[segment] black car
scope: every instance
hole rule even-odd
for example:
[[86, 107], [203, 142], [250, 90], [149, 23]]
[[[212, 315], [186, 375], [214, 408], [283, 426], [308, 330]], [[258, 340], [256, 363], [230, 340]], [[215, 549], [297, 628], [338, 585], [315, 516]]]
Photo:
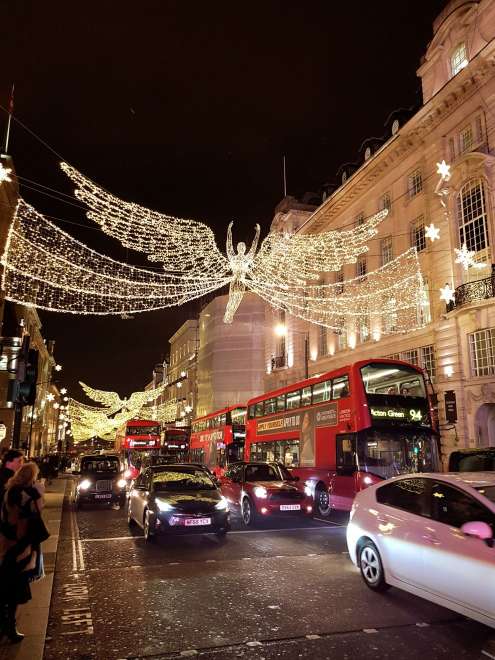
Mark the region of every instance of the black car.
[[79, 477], [75, 493], [74, 502], [77, 509], [83, 504], [96, 503], [118, 503], [123, 506], [126, 500], [126, 487], [127, 483], [123, 476], [118, 456], [110, 455], [97, 454], [83, 456], [80, 461], [80, 468], [71, 473]]
[[495, 470], [495, 447], [486, 447], [484, 448], [474, 448], [457, 450], [451, 453], [449, 457], [449, 463], [448, 472], [487, 472]]
[[214, 533], [219, 537], [224, 537], [230, 528], [229, 511], [227, 502], [220, 492], [216, 484], [205, 469], [187, 464], [170, 464], [150, 467], [141, 473], [135, 481], [129, 495], [128, 504], [128, 525], [138, 524], [143, 528], [145, 540], [152, 541], [159, 534], [210, 533]]

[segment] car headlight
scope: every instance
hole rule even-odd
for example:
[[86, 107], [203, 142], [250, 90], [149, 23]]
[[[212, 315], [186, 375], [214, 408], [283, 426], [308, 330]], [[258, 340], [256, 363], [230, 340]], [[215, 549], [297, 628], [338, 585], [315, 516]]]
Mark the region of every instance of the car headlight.
[[304, 492], [306, 496], [311, 497], [313, 493], [311, 487], [306, 485], [304, 488]]
[[124, 479], [119, 479], [117, 482], [117, 486], [120, 488], [125, 488], [127, 484], [126, 480]]
[[223, 496], [221, 496], [221, 498], [219, 502], [215, 505], [215, 509], [220, 510], [228, 510], [228, 503], [225, 497]]
[[166, 512], [171, 511], [175, 508], [166, 501], [157, 498], [155, 501], [158, 508], [161, 512]]
[[266, 499], [268, 495], [267, 489], [262, 486], [258, 486], [254, 488], [254, 493], [256, 497], [262, 499]]
[[86, 490], [90, 488], [91, 486], [91, 481], [88, 479], [83, 479], [78, 486], [78, 489], [82, 490]]
[[124, 476], [126, 479], [130, 479], [132, 476], [132, 471], [130, 469], [126, 469], [124, 472]]

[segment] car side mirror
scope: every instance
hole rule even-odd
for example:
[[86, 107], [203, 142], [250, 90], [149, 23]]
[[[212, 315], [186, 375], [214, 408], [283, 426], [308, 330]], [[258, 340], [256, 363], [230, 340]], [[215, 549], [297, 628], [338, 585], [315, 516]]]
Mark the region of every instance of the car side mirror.
[[471, 522], [468, 522], [462, 525], [461, 532], [466, 535], [475, 537], [485, 541], [492, 539], [493, 535], [491, 527], [487, 523], [480, 521], [475, 521]]

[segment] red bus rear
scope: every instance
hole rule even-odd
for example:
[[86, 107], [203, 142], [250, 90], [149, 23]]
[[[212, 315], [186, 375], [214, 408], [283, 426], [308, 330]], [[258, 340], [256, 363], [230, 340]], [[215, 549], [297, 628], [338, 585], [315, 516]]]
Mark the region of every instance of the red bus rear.
[[306, 493], [313, 496], [315, 513], [326, 517], [332, 509], [350, 510], [355, 493], [376, 481], [398, 474], [421, 471], [440, 471], [438, 435], [432, 424], [432, 412], [422, 370], [410, 364], [395, 360], [380, 359], [361, 361], [254, 398], [249, 401], [246, 425], [245, 461], [279, 461], [298, 475]]
[[161, 437], [160, 433], [161, 429], [159, 423], [151, 420], [134, 419], [128, 421], [118, 429], [115, 444], [115, 448], [120, 454], [126, 466], [126, 479], [135, 479], [141, 467], [143, 458], [147, 453], [158, 451], [160, 447]]
[[246, 433], [245, 428], [246, 406], [231, 406], [194, 420], [191, 427], [190, 450], [190, 461], [207, 465], [218, 476], [222, 475], [227, 465], [243, 459], [245, 437]]
[[190, 432], [189, 428], [178, 428], [172, 427], [163, 429], [160, 449], [157, 460], [167, 463], [182, 463], [188, 461], [189, 451], [189, 442]]

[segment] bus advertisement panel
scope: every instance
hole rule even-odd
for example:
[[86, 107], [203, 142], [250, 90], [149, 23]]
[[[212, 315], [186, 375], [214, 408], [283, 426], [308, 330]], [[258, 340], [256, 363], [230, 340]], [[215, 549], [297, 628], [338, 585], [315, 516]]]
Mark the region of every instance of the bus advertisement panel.
[[315, 514], [327, 517], [332, 509], [350, 510], [355, 493], [373, 482], [401, 473], [440, 470], [437, 433], [432, 424], [431, 410], [423, 373], [418, 367], [399, 361], [383, 359], [362, 361], [254, 398], [249, 401], [246, 428], [245, 461], [279, 461], [299, 477], [307, 495], [313, 495]]
[[190, 450], [190, 461], [207, 465], [217, 476], [221, 476], [229, 464], [243, 459], [244, 445], [246, 432], [245, 428], [246, 406], [234, 405], [194, 420], [191, 427]]

